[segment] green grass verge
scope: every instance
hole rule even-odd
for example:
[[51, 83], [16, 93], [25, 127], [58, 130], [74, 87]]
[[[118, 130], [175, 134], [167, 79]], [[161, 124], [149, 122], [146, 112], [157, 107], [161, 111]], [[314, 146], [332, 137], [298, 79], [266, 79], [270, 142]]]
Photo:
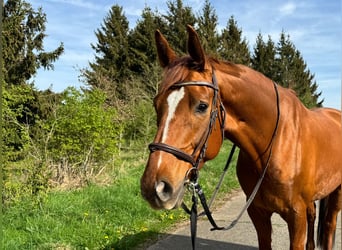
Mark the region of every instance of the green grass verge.
[[[34, 206], [30, 200], [20, 202], [5, 209], [3, 218], [4, 226], [4, 249], [127, 249], [131, 249], [149, 239], [156, 239], [159, 233], [165, 232], [173, 225], [181, 220], [188, 219], [187, 215], [180, 209], [169, 211], [153, 211], [140, 195], [140, 177], [144, 169], [144, 164], [138, 164], [141, 166], [128, 168], [115, 182], [109, 186], [90, 185], [82, 189], [71, 191], [61, 191], [48, 193], [41, 207]], [[229, 153], [230, 145], [225, 143], [219, 156], [214, 160], [206, 164], [201, 171], [200, 182], [209, 199], [217, 183]], [[232, 167], [225, 179], [221, 189], [220, 198], [229, 190], [238, 187], [234, 166]], [[128, 160], [125, 165], [130, 165]]]

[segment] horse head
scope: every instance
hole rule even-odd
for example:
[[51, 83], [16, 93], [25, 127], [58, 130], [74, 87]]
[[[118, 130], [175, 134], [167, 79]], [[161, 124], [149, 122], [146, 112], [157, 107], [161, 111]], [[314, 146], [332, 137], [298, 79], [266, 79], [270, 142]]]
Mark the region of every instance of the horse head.
[[157, 95], [154, 100], [154, 105], [157, 115], [157, 132], [153, 142], [149, 147], [151, 152], [141, 180], [141, 193], [154, 209], [171, 209], [177, 207], [181, 204], [186, 185], [203, 165], [205, 161], [212, 159], [217, 155], [221, 146], [223, 139], [224, 111], [220, 100], [219, 91], [212, 67], [207, 59], [197, 34], [192, 27], [188, 25], [188, 56], [178, 57], [163, 35], [157, 29], [155, 37], [159, 61], [164, 71], [162, 81]]

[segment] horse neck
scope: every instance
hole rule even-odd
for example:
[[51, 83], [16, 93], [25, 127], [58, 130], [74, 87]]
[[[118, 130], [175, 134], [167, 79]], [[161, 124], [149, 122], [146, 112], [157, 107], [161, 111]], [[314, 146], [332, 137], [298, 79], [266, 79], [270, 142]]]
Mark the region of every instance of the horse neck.
[[235, 143], [243, 150], [249, 154], [253, 159], [257, 159], [261, 156], [265, 154], [272, 137], [277, 121], [277, 105], [275, 89], [272, 81], [261, 74], [242, 65], [243, 70], [238, 77], [228, 74], [223, 71], [218, 71], [217, 76], [220, 90], [220, 94], [227, 113], [227, 117], [225, 127], [225, 131], [226, 137]]

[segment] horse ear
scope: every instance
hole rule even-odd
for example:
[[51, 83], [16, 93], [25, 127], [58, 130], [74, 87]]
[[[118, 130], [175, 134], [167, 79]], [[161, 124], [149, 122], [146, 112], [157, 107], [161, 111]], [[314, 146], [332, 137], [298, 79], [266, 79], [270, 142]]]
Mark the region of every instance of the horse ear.
[[155, 38], [158, 56], [161, 67], [165, 68], [166, 67], [173, 61], [176, 59], [176, 55], [169, 45], [169, 44], [166, 39], [161, 33], [159, 30], [156, 30], [155, 34]]
[[188, 25], [187, 24], [188, 40], [188, 52], [189, 54], [194, 60], [200, 68], [201, 69], [203, 70], [204, 69], [205, 61], [205, 54], [203, 49], [201, 45], [199, 37], [197, 33], [192, 26]]

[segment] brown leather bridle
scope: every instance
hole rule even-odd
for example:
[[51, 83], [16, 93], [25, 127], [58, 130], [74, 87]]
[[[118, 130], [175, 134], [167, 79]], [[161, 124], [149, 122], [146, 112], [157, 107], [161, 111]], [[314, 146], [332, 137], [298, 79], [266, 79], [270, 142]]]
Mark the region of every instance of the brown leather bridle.
[[[173, 155], [179, 159], [189, 163], [193, 166], [187, 173], [186, 179], [191, 172], [198, 173], [198, 170], [200, 163], [204, 158], [207, 147], [209, 137], [212, 131], [214, 125], [217, 118], [219, 118], [220, 126], [222, 133], [222, 137], [224, 137], [225, 110], [218, 93], [219, 90], [215, 74], [213, 69], [212, 78], [212, 83], [208, 82], [201, 81], [197, 81], [181, 82], [173, 84], [170, 88], [173, 89], [189, 86], [200, 86], [207, 87], [213, 89], [214, 93], [208, 127], [204, 134], [202, 136], [200, 141], [194, 150], [192, 154], [189, 154], [180, 149], [164, 143], [155, 142], [150, 144], [148, 146], [151, 153], [158, 151], [163, 151]], [[192, 182], [193, 178], [197, 179], [197, 174], [191, 173]], [[219, 106], [217, 104], [219, 100]], [[220, 112], [220, 115], [217, 113]]]

